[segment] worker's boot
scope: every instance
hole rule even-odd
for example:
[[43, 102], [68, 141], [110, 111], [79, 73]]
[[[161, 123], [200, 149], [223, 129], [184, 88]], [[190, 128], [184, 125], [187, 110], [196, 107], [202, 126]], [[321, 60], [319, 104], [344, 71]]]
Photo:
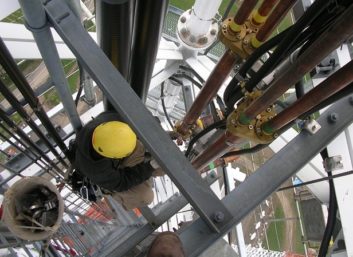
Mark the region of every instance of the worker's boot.
[[152, 243], [147, 255], [147, 257], [185, 257], [183, 249], [182, 244], [177, 234], [176, 234], [172, 232], [165, 232], [158, 234], [158, 235]]

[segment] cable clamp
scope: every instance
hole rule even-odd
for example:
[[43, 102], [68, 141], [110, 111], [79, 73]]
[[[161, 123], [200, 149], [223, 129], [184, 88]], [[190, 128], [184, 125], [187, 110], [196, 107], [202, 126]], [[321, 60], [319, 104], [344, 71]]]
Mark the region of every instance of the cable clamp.
[[321, 126], [316, 120], [312, 119], [308, 119], [304, 121], [303, 122], [303, 123], [298, 125], [302, 128], [302, 129], [307, 131], [312, 135], [316, 134], [321, 128]]
[[336, 170], [343, 169], [342, 156], [340, 155], [336, 155], [338, 156], [333, 156], [325, 159], [323, 163], [324, 167], [326, 172], [328, 172]]

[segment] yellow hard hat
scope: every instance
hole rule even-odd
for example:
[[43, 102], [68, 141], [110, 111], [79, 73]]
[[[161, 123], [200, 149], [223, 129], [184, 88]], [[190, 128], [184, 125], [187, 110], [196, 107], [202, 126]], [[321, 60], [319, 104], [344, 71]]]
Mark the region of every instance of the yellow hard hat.
[[128, 124], [122, 122], [116, 121], [112, 121], [103, 123], [95, 128], [92, 137], [92, 145], [96, 152], [105, 157], [112, 158], [123, 158], [131, 154], [135, 148], [137, 139], [135, 134]]

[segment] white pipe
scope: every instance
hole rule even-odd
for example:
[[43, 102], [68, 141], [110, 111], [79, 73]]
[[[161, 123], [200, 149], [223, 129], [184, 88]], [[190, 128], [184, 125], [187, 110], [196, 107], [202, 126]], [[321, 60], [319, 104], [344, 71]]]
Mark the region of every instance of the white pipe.
[[92, 20], [92, 21], [94, 25], [96, 24], [94, 16], [87, 7], [82, 1], [83, 0], [80, 0], [80, 4], [82, 11], [87, 18]]
[[237, 243], [238, 248], [240, 257], [246, 257], [247, 255], [246, 250], [246, 246], [245, 244], [243, 231], [242, 227], [242, 223], [238, 223], [240, 224], [236, 225], [236, 229]]
[[196, 0], [194, 5], [193, 8], [190, 19], [188, 22], [187, 26], [191, 34], [195, 36], [196, 37], [203, 35], [204, 35], [209, 31], [212, 20], [214, 18], [218, 11], [219, 7], [221, 3], [221, 0]]
[[[240, 223], [236, 225], [236, 230], [237, 244], [239, 252], [240, 257], [246, 257], [247, 255], [246, 248], [243, 231], [242, 227], [242, 223]], [[229, 183], [229, 181], [235, 181], [235, 176], [234, 178], [235, 172], [236, 170], [232, 168], [231, 164], [227, 164], [229, 165], [225, 168], [226, 170], [226, 174], [227, 178], [228, 179], [224, 180], [228, 182], [229, 191], [231, 191], [235, 189], [235, 184], [233, 183]]]

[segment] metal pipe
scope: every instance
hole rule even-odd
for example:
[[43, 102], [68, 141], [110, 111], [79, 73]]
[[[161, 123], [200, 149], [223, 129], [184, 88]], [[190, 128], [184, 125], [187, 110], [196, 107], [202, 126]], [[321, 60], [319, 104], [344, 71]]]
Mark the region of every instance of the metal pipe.
[[23, 11], [27, 27], [33, 34], [35, 40], [54, 84], [67, 113], [70, 121], [73, 127], [76, 132], [82, 127], [82, 123], [78, 114], [71, 94], [69, 88], [68, 82], [66, 78], [54, 40], [47, 22], [45, 11], [40, 1], [34, 1], [20, 0], [19, 2]]
[[165, 16], [168, 5], [168, 0], [138, 0], [136, 8], [136, 16], [134, 36], [133, 45], [134, 43], [131, 64], [131, 86], [144, 103], [147, 97], [148, 90], [152, 74], [157, 53]]
[[[326, 0], [316, 0], [307, 10], [296, 23], [291, 26], [285, 34], [283, 39], [281, 40], [276, 48], [269, 58], [253, 76], [246, 82], [245, 86], [247, 89], [252, 91], [263, 78], [268, 74], [289, 54], [293, 52], [296, 48], [304, 43], [312, 34], [306, 32], [310, 32], [312, 28], [313, 29], [311, 25], [322, 13], [328, 6], [329, 2]], [[309, 27], [306, 31], [305, 29], [309, 26]], [[321, 28], [317, 28], [313, 31], [319, 29]]]
[[221, 58], [212, 72], [209, 76], [203, 87], [197, 96], [189, 111], [186, 114], [181, 124], [177, 129], [182, 134], [188, 134], [189, 128], [193, 125], [204, 109], [211, 100], [217, 93], [219, 89], [229, 75], [231, 71], [235, 64], [240, 62], [241, 58], [233, 53], [228, 49]]
[[[133, 39], [134, 15], [136, 3], [136, 0], [115, 0], [111, 1], [107, 0], [96, 0], [96, 15], [97, 37], [98, 44], [109, 59], [127, 81], [130, 81], [130, 74], [132, 53]], [[106, 98], [105, 95], [103, 99], [105, 110], [115, 111], [113, 107]]]
[[97, 35], [97, 40], [99, 45], [107, 56], [126, 80], [129, 77], [131, 54], [133, 27], [133, 16], [135, 8], [135, 4], [133, 0], [118, 0], [114, 1], [102, 0], [98, 0], [96, 3], [96, 13]]
[[231, 163], [235, 161], [239, 158], [239, 156], [233, 155], [234, 156], [226, 157], [222, 157], [217, 159], [210, 163], [209, 164], [209, 165], [198, 171], [201, 173], [204, 173], [214, 169], [214, 168], [225, 167], [226, 167], [228, 163]]
[[227, 132], [221, 135], [214, 143], [207, 148], [192, 161], [192, 166], [201, 173], [202, 169], [214, 160], [231, 150], [233, 147], [234, 149], [234, 144], [236, 144], [241, 143], [242, 139], [231, 134]]
[[[18, 142], [22, 145], [23, 149], [18, 145], [16, 144], [7, 137], [6, 136], [4, 133], [3, 135], [0, 131], [0, 136], [12, 146], [22, 152], [25, 148], [29, 152], [35, 157], [32, 158], [40, 158], [40, 156], [38, 156], [30, 149], [28, 145], [27, 145], [22, 141], [21, 141], [19, 137], [13, 133], [1, 122], [0, 123], [0, 127], [5, 132], [14, 140]], [[30, 156], [29, 158], [31, 158]]]
[[[266, 0], [268, 1], [263, 1], [261, 5], [258, 10], [257, 10], [253, 13], [251, 22], [256, 25], [259, 25], [265, 22], [267, 18], [267, 17], [279, 0]], [[273, 13], [272, 14], [273, 16]]]
[[43, 157], [45, 161], [46, 161], [53, 167], [57, 170], [59, 174], [62, 174], [63, 172], [47, 155], [33, 142], [31, 140], [26, 133], [25, 133], [19, 128], [17, 126], [10, 118], [8, 118], [6, 114], [2, 108], [0, 108], [0, 119], [2, 119], [10, 128], [14, 129], [19, 136], [21, 138], [41, 156]]
[[43, 142], [48, 148], [65, 167], [68, 167], [68, 165], [58, 152], [53, 146], [46, 136], [39, 128], [27, 113], [9, 89], [5, 86], [1, 80], [0, 81], [0, 91], [1, 93], [7, 100], [16, 110], [17, 112]]
[[336, 93], [342, 89], [350, 85], [351, 82], [353, 82], [353, 61], [351, 61], [344, 66], [317, 86], [302, 97], [289, 107], [284, 110], [272, 119], [263, 125], [264, 133], [271, 133], [281, 128], [289, 123], [295, 119], [302, 114], [310, 110], [320, 103]]
[[351, 5], [325, 32], [296, 59], [291, 67], [281, 74], [263, 94], [263, 95], [250, 104], [250, 105], [240, 116], [240, 121], [242, 124], [246, 124], [255, 117], [259, 113], [263, 111], [285, 92], [290, 86], [294, 84], [303, 77], [303, 75], [310, 71], [326, 56], [352, 35], [353, 27], [353, 5]]
[[[60, 136], [47, 115], [31, 87], [13, 59], [2, 39], [0, 37], [0, 63], [13, 82], [19, 90], [23, 96], [25, 101], [29, 104], [41, 122], [55, 142], [63, 152], [67, 156], [68, 149]], [[5, 86], [4, 90], [13, 96], [11, 92]], [[16, 98], [11, 97], [13, 100], [18, 102]], [[20, 103], [20, 106], [17, 105], [18, 108], [23, 106]]]
[[281, 0], [274, 9], [273, 11], [266, 21], [252, 39], [251, 42], [253, 47], [258, 48], [261, 44], [267, 40], [272, 33], [273, 31], [282, 20], [291, 8], [296, 2], [298, 0]]
[[[292, 140], [253, 174], [250, 176], [226, 197], [222, 201], [233, 214], [233, 219], [224, 228], [220, 234], [210, 234], [208, 228], [203, 223], [201, 219], [196, 220], [187, 228], [180, 233], [180, 237], [184, 247], [185, 255], [192, 257], [198, 256], [206, 249], [220, 238], [237, 224], [286, 181], [306, 164], [348, 126], [350, 125], [353, 119], [353, 106], [350, 100], [351, 96], [342, 99], [339, 103], [332, 106], [319, 117], [318, 121], [323, 127], [313, 136], [308, 132], [304, 131]], [[339, 119], [335, 121], [330, 120], [332, 113], [336, 113]]]
[[258, 1], [259, 0], [244, 0], [244, 1], [233, 19], [234, 23], [238, 25], [243, 25], [248, 18], [251, 13], [255, 7]]
[[222, 1], [220, 0], [196, 0], [193, 6], [190, 18], [187, 22], [186, 25], [189, 30], [189, 31], [193, 36], [198, 37], [207, 34], [210, 29], [211, 25], [214, 21], [213, 19], [217, 13], [219, 8]]

